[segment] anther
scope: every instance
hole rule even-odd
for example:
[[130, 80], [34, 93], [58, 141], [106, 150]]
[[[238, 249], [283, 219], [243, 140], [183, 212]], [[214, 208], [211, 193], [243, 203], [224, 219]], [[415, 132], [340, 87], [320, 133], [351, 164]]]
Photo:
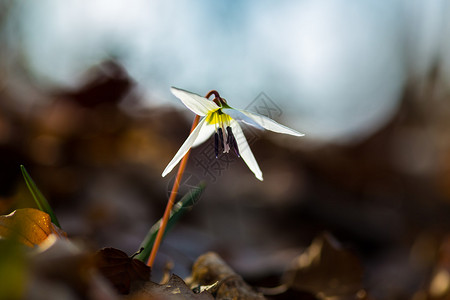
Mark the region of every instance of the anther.
[[216, 158], [218, 158], [218, 154], [219, 148], [218, 150], [219, 145], [218, 142], [219, 136], [217, 132], [214, 135], [214, 142], [215, 142], [214, 146], [215, 154]]
[[225, 148], [224, 146], [224, 142], [223, 131], [221, 127], [220, 128], [219, 126], [218, 131], [219, 136], [220, 144], [223, 150]]

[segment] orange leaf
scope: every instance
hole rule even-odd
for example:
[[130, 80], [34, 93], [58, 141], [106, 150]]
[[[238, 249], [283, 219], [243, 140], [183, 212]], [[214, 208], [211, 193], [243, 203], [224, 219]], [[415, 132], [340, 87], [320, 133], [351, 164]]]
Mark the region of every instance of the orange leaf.
[[22, 243], [30, 247], [38, 245], [44, 241], [50, 234], [54, 233], [61, 237], [64, 233], [56, 228], [51, 222], [50, 216], [46, 213], [37, 209], [29, 208], [18, 209], [8, 215], [0, 216], [0, 238], [17, 238]]

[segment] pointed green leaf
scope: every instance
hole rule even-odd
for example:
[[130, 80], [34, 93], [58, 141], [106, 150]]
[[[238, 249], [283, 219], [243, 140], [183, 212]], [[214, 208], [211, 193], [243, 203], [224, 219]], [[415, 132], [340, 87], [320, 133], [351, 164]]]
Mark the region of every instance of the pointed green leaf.
[[48, 202], [44, 196], [40, 191], [35, 183], [23, 165], [20, 165], [21, 170], [25, 181], [29, 190], [33, 197], [36, 203], [36, 204], [40, 210], [45, 212], [50, 215], [52, 223], [61, 228], [61, 227], [51, 207]]
[[[174, 206], [171, 213], [164, 235], [173, 227], [181, 216], [198, 200], [205, 188], [205, 183], [201, 183], [195, 188], [194, 188], [187, 194], [178, 202]], [[161, 219], [151, 227], [144, 240], [141, 244], [139, 248], [143, 250], [134, 257], [137, 259], [146, 262], [149, 256], [158, 232], [160, 227]]]

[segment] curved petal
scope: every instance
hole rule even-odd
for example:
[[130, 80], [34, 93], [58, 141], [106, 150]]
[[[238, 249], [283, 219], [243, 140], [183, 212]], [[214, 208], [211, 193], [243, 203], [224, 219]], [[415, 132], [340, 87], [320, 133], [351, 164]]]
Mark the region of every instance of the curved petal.
[[232, 127], [233, 134], [238, 144], [239, 151], [240, 155], [249, 168], [255, 175], [257, 179], [263, 181], [262, 171], [261, 171], [257, 162], [249, 146], [240, 126], [237, 121], [233, 120], [230, 123], [231, 129]]
[[231, 108], [225, 108], [221, 109], [222, 112], [228, 115], [232, 118], [236, 120], [241, 121], [247, 124], [257, 128], [263, 130], [264, 128], [254, 120], [239, 110]]
[[194, 142], [191, 147], [195, 147], [203, 143], [213, 134], [215, 130], [215, 126], [213, 125], [211, 125], [206, 122], [202, 127], [199, 132], [198, 136]]
[[219, 108], [214, 102], [207, 99], [196, 94], [180, 89], [171, 86], [171, 92], [178, 98], [182, 101], [184, 105], [196, 114], [201, 116], [205, 116], [208, 112], [216, 110]]
[[201, 130], [205, 123], [206, 118], [203, 118], [196, 127], [190, 134], [186, 140], [182, 145], [171, 161], [169, 163], [165, 169], [162, 174], [162, 177], [165, 177], [179, 162], [185, 155], [189, 150], [197, 138]]
[[267, 117], [250, 112], [243, 110], [239, 110], [241, 113], [252, 119], [262, 127], [265, 129], [275, 132], [292, 135], [297, 136], [304, 136], [304, 134], [290, 128], [286, 126], [282, 125], [271, 119]]

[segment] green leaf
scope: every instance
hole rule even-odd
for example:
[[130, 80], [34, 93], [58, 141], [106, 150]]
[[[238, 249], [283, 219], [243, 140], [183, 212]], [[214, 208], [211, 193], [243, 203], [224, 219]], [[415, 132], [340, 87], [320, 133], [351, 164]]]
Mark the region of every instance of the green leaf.
[[30, 267], [26, 260], [25, 249], [21, 243], [19, 243], [13, 239], [0, 239], [0, 276], [1, 280], [0, 289], [0, 299], [6, 299], [17, 300], [26, 298], [25, 292], [27, 288], [28, 271]]
[[[178, 202], [174, 206], [171, 213], [164, 235], [173, 227], [181, 216], [198, 200], [205, 188], [205, 183], [201, 183], [195, 188], [194, 188], [187, 194]], [[150, 229], [145, 238], [141, 244], [139, 248], [143, 250], [134, 257], [137, 259], [146, 262], [148, 259], [155, 240], [160, 227], [161, 219], [153, 225]]]
[[61, 228], [61, 227], [51, 207], [46, 199], [40, 191], [35, 183], [23, 165], [20, 165], [21, 170], [25, 181], [29, 190], [33, 197], [37, 205], [40, 210], [46, 212], [51, 218], [52, 223]]

